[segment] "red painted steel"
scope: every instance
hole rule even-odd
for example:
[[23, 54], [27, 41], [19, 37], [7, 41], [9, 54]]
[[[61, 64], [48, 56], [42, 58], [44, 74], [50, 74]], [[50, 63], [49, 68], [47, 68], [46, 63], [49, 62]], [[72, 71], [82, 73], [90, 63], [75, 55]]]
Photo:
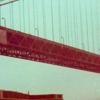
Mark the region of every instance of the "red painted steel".
[[19, 58], [35, 61], [40, 62], [51, 64], [67, 67], [83, 70], [94, 72], [100, 73], [100, 55], [95, 54], [82, 50], [65, 45], [59, 43], [44, 39], [34, 36], [24, 33], [10, 29], [4, 27], [0, 27], [0, 54], [2, 55], [14, 57]]
[[18, 100], [16, 99], [21, 100], [63, 100], [63, 96], [60, 94], [44, 94], [38, 95], [34, 95], [30, 94], [32, 95], [28, 94], [22, 93], [14, 91], [8, 91], [2, 90], [1, 92], [0, 90], [0, 94], [2, 94], [2, 96], [0, 96], [0, 100], [2, 99], [3, 100], [3, 99], [6, 100]]

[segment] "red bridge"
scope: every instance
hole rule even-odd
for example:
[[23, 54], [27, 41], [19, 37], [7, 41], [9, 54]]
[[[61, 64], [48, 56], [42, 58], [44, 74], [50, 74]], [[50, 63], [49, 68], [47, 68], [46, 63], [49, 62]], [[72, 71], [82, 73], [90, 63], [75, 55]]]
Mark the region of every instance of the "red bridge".
[[12, 91], [1, 90], [0, 93], [0, 100], [18, 100], [16, 99], [23, 100], [63, 100], [63, 96], [60, 94], [49, 94], [45, 95], [47, 94], [43, 95], [34, 95], [26, 94], [18, 92]]
[[14, 30], [3, 27], [0, 27], [0, 53], [1, 55], [13, 57], [18, 58], [30, 60], [40, 62], [51, 64], [58, 65], [60, 66], [73, 68], [83, 70], [95, 72], [99, 73], [100, 71], [100, 56], [86, 51], [75, 48], [65, 45], [55, 42], [44, 39], [34, 36], [24, 33]]

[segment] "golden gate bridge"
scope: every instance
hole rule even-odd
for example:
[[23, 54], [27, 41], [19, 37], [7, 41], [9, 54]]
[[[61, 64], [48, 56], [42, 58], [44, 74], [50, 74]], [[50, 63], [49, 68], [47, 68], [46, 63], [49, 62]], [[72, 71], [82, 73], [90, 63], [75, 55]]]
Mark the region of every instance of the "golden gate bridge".
[[[35, 11], [40, 8], [37, 6], [37, 2], [34, 0], [31, 2], [28, 3], [33, 3], [32, 6], [27, 4], [28, 14], [26, 14], [27, 16], [28, 28], [28, 32], [24, 30], [27, 26], [25, 28], [26, 22], [25, 15], [25, 1], [23, 0], [12, 0], [10, 1], [1, 3], [0, 5], [0, 9], [1, 13], [0, 12], [0, 17], [3, 22], [1, 20], [0, 34], [0, 53], [1, 55], [10, 56], [18, 58], [21, 58], [36, 61], [46, 63], [68, 67], [68, 66], [72, 68], [90, 71], [95, 72], [100, 72], [100, 57], [99, 55], [94, 53], [87, 50], [81, 50], [84, 49], [85, 44], [83, 38], [82, 38], [84, 33], [81, 33], [81, 44], [83, 48], [79, 49], [76, 48], [68, 45], [68, 42], [66, 46], [66, 36], [65, 38], [63, 37], [67, 35], [66, 34], [70, 35], [72, 33], [66, 33], [65, 35], [61, 34], [63, 33], [62, 23], [61, 10], [62, 9], [61, 2], [62, 1], [58, 0], [58, 9], [58, 17], [59, 23], [57, 23], [58, 25], [58, 32], [59, 38], [57, 42], [55, 39], [55, 34], [54, 18], [56, 15], [54, 17], [53, 2], [54, 1], [50, 0], [51, 22], [51, 24], [52, 40], [48, 39], [46, 35], [48, 35], [47, 32], [47, 28], [46, 11], [45, 9], [46, 5], [46, 1], [43, 1], [41, 5], [39, 6], [43, 9], [41, 10], [42, 12], [42, 20], [41, 18], [43, 28], [41, 32], [41, 30], [39, 27], [39, 19], [38, 12]], [[30, 16], [31, 11], [34, 11], [32, 15], [34, 19], [34, 30], [33, 32], [38, 34], [34, 34], [34, 36], [26, 33], [31, 33], [31, 20], [32, 20]], [[14, 10], [14, 6], [17, 5], [18, 5], [18, 14], [19, 18], [18, 21], [20, 21], [20, 22], [15, 24], [15, 20], [14, 17], [16, 17], [16, 12], [13, 11], [17, 11], [16, 9]], [[80, 14], [80, 18], [81, 32], [83, 31], [82, 19], [82, 15], [79, 9]], [[74, 19], [72, 24], [76, 24], [74, 26], [78, 24], [75, 19], [76, 18], [74, 10], [73, 11], [73, 17]], [[65, 18], [65, 27], [67, 27], [66, 24], [69, 24], [67, 19], [68, 19], [68, 15], [66, 15]], [[9, 14], [5, 16], [4, 17], [2, 9], [3, 10], [8, 9], [6, 8], [9, 8], [8, 11], [3, 12]], [[92, 37], [93, 49], [94, 51], [95, 49], [94, 45], [95, 47], [93, 36], [94, 38], [94, 32]], [[18, 24], [20, 29], [17, 29], [15, 28], [16, 24]], [[81, 1], [79, 0], [79, 6], [81, 10]], [[43, 30], [43, 33], [44, 37], [40, 35]], [[71, 2], [66, 1], [68, 2], [66, 3], [69, 7], [68, 3], [70, 4]], [[33, 6], [33, 10], [29, 9]], [[74, 5], [75, 1], [71, 4]], [[21, 15], [21, 9], [23, 13]], [[86, 18], [87, 24], [88, 22]], [[75, 30], [74, 28], [74, 32], [76, 32]], [[73, 38], [72, 36], [72, 40], [73, 42]], [[2, 23], [3, 25], [3, 27], [2, 28]], [[86, 9], [86, 7], [83, 8]], [[93, 12], [90, 13], [93, 14]], [[89, 33], [86, 34], [89, 35]], [[89, 45], [89, 43], [86, 44]], [[92, 7], [91, 10], [92, 12]], [[87, 42], [90, 40], [86, 41]], [[22, 20], [23, 18], [23, 22]]]
[[[47, 7], [47, 3], [45, 0], [41, 1], [41, 4], [38, 4], [38, 2], [34, 0], [27, 2], [23, 0], [13, 0], [8, 2], [2, 3], [0, 5], [0, 17], [1, 21], [0, 32], [0, 55], [8, 56], [18, 58], [29, 60], [33, 61], [40, 62], [66, 67], [88, 71], [99, 73], [100, 73], [100, 56], [98, 53], [99, 47], [96, 48], [96, 43], [97, 43], [95, 38], [96, 32], [100, 33], [99, 32], [98, 28], [99, 24], [98, 20], [98, 15], [96, 16], [97, 20], [95, 22], [93, 15], [96, 14], [91, 6], [89, 10], [88, 11], [87, 6], [88, 6], [85, 1], [83, 5], [80, 0], [78, 0], [78, 7], [75, 6], [75, 1], [72, 2], [68, 0], [64, 2], [64, 3], [60, 0], [55, 4], [53, 0], [49, 0], [49, 9], [48, 7], [47, 9], [51, 12], [47, 14], [46, 6]], [[80, 44], [76, 49], [75, 45], [73, 45], [77, 43], [78, 41]], [[94, 8], [95, 6], [94, 4], [92, 0], [91, 4]], [[50, 31], [52, 35], [50, 35], [51, 39], [49, 38], [48, 38]], [[69, 6], [73, 6], [73, 9], [69, 9]], [[73, 33], [74, 31], [74, 35], [71, 36], [71, 32]], [[78, 8], [79, 9], [78, 14], [76, 13]], [[83, 16], [82, 14], [82, 8], [84, 12]], [[71, 19], [69, 15], [67, 14], [71, 13]], [[64, 5], [65, 4], [64, 8], [62, 8], [63, 3]], [[91, 16], [91, 20], [90, 20], [88, 16]], [[72, 40], [72, 43], [70, 43], [70, 40]], [[92, 43], [90, 45], [90, 39]], [[97, 25], [96, 27], [93, 25]], [[54, 4], [55, 6], [53, 9]], [[34, 33], [34, 35], [31, 34]], [[61, 16], [64, 15], [63, 17]]]

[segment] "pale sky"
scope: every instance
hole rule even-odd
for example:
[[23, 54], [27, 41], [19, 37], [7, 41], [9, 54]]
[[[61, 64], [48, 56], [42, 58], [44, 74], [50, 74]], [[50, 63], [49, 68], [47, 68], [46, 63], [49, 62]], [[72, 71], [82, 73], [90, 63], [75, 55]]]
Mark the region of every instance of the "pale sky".
[[[51, 0], [24, 0], [24, 6], [23, 4], [23, 0], [21, 0], [13, 4], [8, 5], [1, 7], [1, 18], [4, 17], [6, 20], [6, 26], [18, 30], [27, 32], [29, 34], [37, 35], [39, 32], [39, 36], [45, 38], [52, 40], [52, 32], [54, 32], [55, 41], [63, 43], [63, 40], [61, 38], [62, 35], [64, 38], [64, 42], [66, 44], [70, 45], [87, 50], [100, 54], [100, 47], [99, 43], [100, 35], [100, 27], [99, 29], [100, 23], [100, 13], [99, 9], [100, 5], [100, 0], [52, 0], [52, 6], [51, 4]], [[24, 60], [7, 57], [0, 56], [0, 89], [7, 89], [20, 91], [25, 92], [29, 91], [32, 93], [37, 94], [37, 93], [41, 94], [46, 93], [59, 93], [64, 94], [64, 100], [99, 100], [100, 98], [100, 74], [83, 71], [75, 70], [76, 69], [65, 68], [58, 66], [51, 65], [40, 63]], [[1, 24], [1, 25], [5, 26], [4, 20], [1, 19]], [[60, 42], [59, 40], [60, 37]]]

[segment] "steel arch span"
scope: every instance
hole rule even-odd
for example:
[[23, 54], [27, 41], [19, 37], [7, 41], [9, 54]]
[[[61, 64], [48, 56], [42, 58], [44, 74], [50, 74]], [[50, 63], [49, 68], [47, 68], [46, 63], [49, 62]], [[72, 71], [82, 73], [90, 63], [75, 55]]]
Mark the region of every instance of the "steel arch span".
[[100, 71], [100, 55], [95, 54], [82, 50], [65, 45], [52, 41], [40, 38], [41, 37], [32, 36], [32, 35], [21, 32], [7, 28], [0, 26], [0, 55], [8, 56], [18, 58], [29, 60], [40, 62], [56, 65], [78, 69], [88, 71], [99, 73]]

